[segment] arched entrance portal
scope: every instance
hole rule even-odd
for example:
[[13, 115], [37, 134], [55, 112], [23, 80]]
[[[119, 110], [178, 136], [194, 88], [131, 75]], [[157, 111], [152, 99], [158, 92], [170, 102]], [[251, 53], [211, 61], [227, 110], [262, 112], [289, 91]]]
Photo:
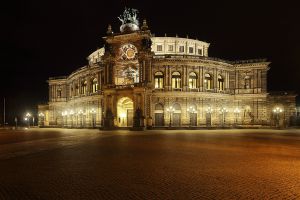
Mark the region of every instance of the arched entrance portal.
[[118, 127], [129, 127], [133, 125], [133, 102], [130, 98], [126, 97], [120, 98], [117, 104], [117, 123]]

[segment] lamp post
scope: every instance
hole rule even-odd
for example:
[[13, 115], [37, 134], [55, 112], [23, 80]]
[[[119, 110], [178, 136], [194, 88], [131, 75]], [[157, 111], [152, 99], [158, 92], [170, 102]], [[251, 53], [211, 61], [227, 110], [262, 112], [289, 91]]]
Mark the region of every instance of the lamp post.
[[279, 107], [277, 107], [273, 109], [273, 113], [275, 114], [275, 126], [278, 127], [279, 127], [279, 117], [280, 113], [284, 112], [282, 111], [284, 110]]
[[228, 111], [225, 107], [222, 107], [220, 111], [222, 115], [222, 126], [226, 125], [225, 124], [225, 116]]
[[187, 110], [188, 113], [189, 111], [190, 115], [190, 126], [192, 126], [192, 115], [196, 113], [197, 112], [195, 108], [192, 106], [190, 106]]
[[96, 111], [93, 107], [90, 111], [90, 112], [92, 116], [92, 126], [94, 129], [96, 122], [95, 124], [96, 115]]
[[210, 127], [211, 125], [211, 114], [213, 111], [213, 109], [209, 106], [206, 110], [206, 125]]
[[27, 125], [29, 129], [29, 121], [27, 117], [24, 117], [24, 121], [28, 124]]
[[15, 123], [15, 129], [17, 129], [17, 124], [18, 120], [16, 116], [14, 119]]
[[234, 112], [235, 118], [235, 126], [236, 126], [238, 121], [237, 120], [240, 112], [241, 112], [239, 108], [235, 108], [233, 112]]
[[28, 113], [26, 113], [24, 120], [28, 122], [28, 128], [30, 128], [30, 119], [31, 115], [28, 111]]
[[172, 121], [172, 113], [174, 113], [175, 109], [176, 108], [174, 108], [171, 106], [167, 108], [167, 112], [169, 112], [169, 118], [170, 116], [169, 121], [169, 127], [171, 127]]

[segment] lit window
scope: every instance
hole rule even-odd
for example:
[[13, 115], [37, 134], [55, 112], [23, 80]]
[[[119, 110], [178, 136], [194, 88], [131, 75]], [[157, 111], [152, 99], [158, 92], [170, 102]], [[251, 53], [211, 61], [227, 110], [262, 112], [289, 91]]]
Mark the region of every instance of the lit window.
[[197, 78], [197, 76], [195, 72], [191, 72], [189, 75], [189, 88], [194, 89], [192, 88], [196, 88]]
[[184, 52], [184, 46], [180, 46], [179, 48], [179, 52], [182, 53]]
[[173, 45], [169, 45], [168, 47], [168, 51], [171, 51], [172, 53], [173, 49]]
[[157, 45], [157, 51], [162, 51], [162, 45]]
[[224, 80], [222, 76], [220, 75], [218, 75], [218, 89], [219, 91], [223, 91], [224, 89]]
[[202, 55], [202, 49], [198, 49], [198, 55]]
[[212, 82], [212, 78], [210, 74], [206, 73], [205, 76], [204, 82], [205, 84], [205, 88], [208, 90], [212, 89], [212, 84], [211, 86]]
[[193, 47], [189, 47], [189, 53], [193, 53], [194, 51], [193, 52], [194, 48]]
[[78, 96], [79, 94], [79, 87], [78, 83], [75, 87], [75, 96]]
[[172, 75], [172, 88], [177, 89], [181, 88], [181, 76], [179, 72], [173, 72]]
[[81, 90], [81, 94], [85, 95], [86, 94], [87, 82], [88, 81], [84, 81], [83, 83], [82, 81]]
[[164, 76], [162, 72], [156, 72], [154, 77], [155, 87], [156, 88], [163, 88], [163, 80]]
[[247, 89], [251, 88], [251, 80], [250, 76], [246, 75], [248, 76], [245, 76], [244, 81], [244, 88]]
[[92, 81], [92, 93], [94, 93], [98, 91], [98, 82], [97, 78], [94, 78]]

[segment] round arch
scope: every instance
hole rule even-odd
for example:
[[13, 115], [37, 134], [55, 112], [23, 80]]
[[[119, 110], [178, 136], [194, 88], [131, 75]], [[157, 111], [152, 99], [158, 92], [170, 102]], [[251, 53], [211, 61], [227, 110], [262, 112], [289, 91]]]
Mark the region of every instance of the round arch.
[[133, 102], [131, 98], [127, 97], [123, 97], [119, 99], [117, 103], [117, 126], [122, 127], [129, 127], [133, 125]]

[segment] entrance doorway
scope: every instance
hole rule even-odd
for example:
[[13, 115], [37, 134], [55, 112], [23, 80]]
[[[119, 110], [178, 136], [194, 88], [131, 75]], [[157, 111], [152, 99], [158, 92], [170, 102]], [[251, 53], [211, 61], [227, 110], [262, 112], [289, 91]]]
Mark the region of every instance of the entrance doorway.
[[164, 106], [161, 104], [159, 103], [155, 105], [155, 111], [154, 109], [155, 115], [155, 125], [156, 127], [160, 127], [164, 126]]
[[211, 113], [207, 112], [206, 115], [206, 125], [207, 127], [211, 127]]
[[133, 124], [133, 102], [130, 98], [126, 97], [124, 97], [120, 99], [117, 104], [117, 126], [120, 127], [131, 127]]
[[173, 117], [172, 122], [172, 126], [176, 127], [180, 127], [181, 125], [181, 106], [177, 103], [176, 102], [173, 106], [174, 110], [173, 116], [171, 117]]

